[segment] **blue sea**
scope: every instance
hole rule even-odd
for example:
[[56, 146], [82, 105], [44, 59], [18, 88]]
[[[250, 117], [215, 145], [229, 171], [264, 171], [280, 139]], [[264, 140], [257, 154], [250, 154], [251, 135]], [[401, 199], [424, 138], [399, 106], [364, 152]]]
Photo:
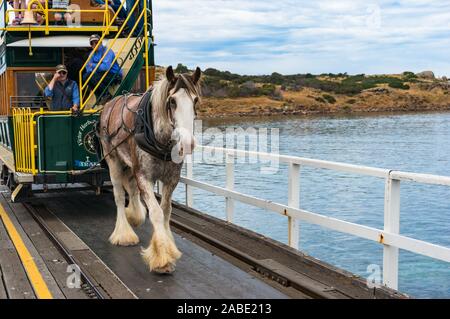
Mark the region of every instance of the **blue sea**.
[[[278, 139], [267, 139], [282, 154], [404, 171], [450, 176], [450, 112], [438, 113], [392, 114], [330, 116], [258, 118], [245, 118], [202, 121], [203, 145], [223, 146], [221, 132], [237, 128], [257, 132], [279, 132]], [[383, 229], [384, 209], [384, 179], [312, 168], [302, 167], [300, 183], [300, 207], [309, 211], [363, 225]], [[401, 234], [450, 248], [450, 187], [425, 185], [409, 182], [401, 182]], [[383, 248], [380, 244], [301, 222], [299, 245], [302, 252], [366, 278], [370, 275], [368, 268], [377, 265], [381, 268], [383, 264]], [[399, 279], [399, 290], [416, 298], [450, 298], [450, 264], [400, 250]], [[250, 163], [237, 163], [235, 169], [235, 190], [260, 198], [286, 204], [288, 199], [288, 166], [281, 163], [274, 173], [261, 172], [261, 166], [269, 167], [269, 163]], [[287, 244], [288, 225], [286, 218], [277, 214], [236, 202], [234, 223]], [[225, 220], [225, 199], [201, 190], [194, 190], [194, 208]], [[225, 164], [203, 163], [194, 164], [194, 179], [225, 188]], [[185, 198], [184, 185], [179, 185], [174, 199], [184, 203]]]

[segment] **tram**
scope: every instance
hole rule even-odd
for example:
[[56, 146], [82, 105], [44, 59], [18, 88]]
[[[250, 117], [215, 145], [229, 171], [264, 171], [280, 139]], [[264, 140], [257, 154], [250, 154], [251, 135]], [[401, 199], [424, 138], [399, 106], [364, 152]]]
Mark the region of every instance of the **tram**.
[[[45, 191], [52, 185], [84, 184], [99, 190], [109, 179], [108, 171], [98, 164], [99, 156], [95, 146], [95, 134], [94, 127], [100, 114], [105, 94], [112, 97], [128, 92], [145, 92], [154, 81], [155, 75], [153, 25], [151, 0], [129, 1], [121, 0], [119, 8], [113, 10], [106, 1], [103, 7], [94, 6], [91, 0], [71, 0], [66, 8], [51, 8], [56, 1], [40, 0], [29, 0], [26, 8], [14, 9], [4, 0], [0, 4], [0, 143], [1, 181], [12, 190], [12, 201], [19, 201], [27, 197], [36, 189]], [[79, 112], [65, 111], [55, 111], [51, 99], [45, 97], [44, 91], [54, 75], [55, 67], [60, 64], [66, 64], [70, 78], [77, 82], [79, 88], [80, 102]], [[92, 83], [93, 78], [85, 77], [87, 63], [93, 53], [88, 40], [93, 33], [100, 37], [99, 45], [105, 45], [104, 56], [112, 49], [123, 74], [120, 83], [106, 83], [107, 77], [102, 77], [98, 83]], [[71, 20], [60, 23], [55, 21], [55, 12], [70, 13]], [[14, 23], [14, 17], [19, 13], [23, 18], [20, 24]], [[103, 81], [106, 88], [98, 92]], [[125, 3], [132, 3], [134, 7], [127, 7]]]

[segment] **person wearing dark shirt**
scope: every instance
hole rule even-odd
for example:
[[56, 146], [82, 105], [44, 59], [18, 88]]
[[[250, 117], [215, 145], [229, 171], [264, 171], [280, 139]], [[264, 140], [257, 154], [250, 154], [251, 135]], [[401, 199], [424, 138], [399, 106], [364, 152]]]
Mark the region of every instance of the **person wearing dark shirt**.
[[68, 111], [66, 110], [79, 111], [80, 101], [79, 88], [76, 82], [68, 78], [68, 73], [67, 68], [63, 65], [57, 65], [55, 74], [49, 85], [45, 89], [44, 93], [46, 97], [52, 97], [51, 111]]

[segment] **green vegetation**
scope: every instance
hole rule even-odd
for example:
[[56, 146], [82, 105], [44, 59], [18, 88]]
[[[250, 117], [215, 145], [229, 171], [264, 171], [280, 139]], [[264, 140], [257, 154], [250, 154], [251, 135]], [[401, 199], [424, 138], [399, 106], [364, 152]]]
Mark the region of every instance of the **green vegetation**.
[[324, 98], [328, 103], [333, 104], [335, 104], [337, 102], [335, 98], [332, 96], [328, 94], [324, 94], [323, 96], [323, 100]]
[[324, 98], [320, 97], [316, 97], [315, 100], [320, 103], [324, 103], [325, 105], [326, 101]]
[[[234, 74], [228, 71], [221, 71], [213, 68], [209, 68], [204, 71], [203, 91], [205, 96], [214, 97], [251, 97], [266, 96], [276, 99], [282, 99], [281, 90], [299, 91], [303, 88], [310, 88], [320, 90], [327, 93], [323, 95], [323, 98], [317, 100], [317, 102], [335, 104], [336, 100], [331, 94], [338, 94], [352, 96], [359, 94], [364, 90], [375, 88], [381, 85], [386, 85], [393, 89], [410, 90], [409, 83], [418, 81], [417, 76], [411, 72], [405, 72], [399, 76], [366, 76], [365, 74], [353, 75], [348, 75], [347, 73], [314, 75], [309, 74], [283, 75], [275, 72], [270, 75], [263, 75], [255, 76]], [[186, 72], [187, 68], [183, 64], [178, 64], [176, 71]], [[354, 102], [349, 102], [349, 104], [354, 104]]]
[[344, 112], [351, 112], [352, 108], [350, 107], [352, 106], [346, 105], [344, 106], [342, 107], [344, 108], [342, 108]]

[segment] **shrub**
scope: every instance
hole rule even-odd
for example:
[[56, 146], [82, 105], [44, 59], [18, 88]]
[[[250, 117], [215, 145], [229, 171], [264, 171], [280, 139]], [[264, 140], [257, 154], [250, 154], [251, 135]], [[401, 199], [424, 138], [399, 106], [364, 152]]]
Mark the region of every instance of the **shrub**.
[[418, 78], [416, 74], [412, 72], [407, 71], [402, 74], [404, 79], [408, 81], [414, 80]]
[[352, 108], [351, 106], [347, 105], [343, 106], [342, 109], [346, 112], [351, 112]]
[[328, 103], [333, 104], [337, 103], [336, 102], [336, 99], [332, 96], [328, 94], [324, 94], [323, 96], [323, 100], [324, 98]]
[[183, 64], [179, 63], [174, 71], [176, 73], [180, 73], [180, 74], [184, 73], [188, 73], [189, 71], [188, 67], [184, 66]]
[[389, 87], [396, 89], [409, 90], [410, 88], [410, 86], [408, 85], [406, 85], [402, 82], [390, 82], [389, 85]]
[[324, 103], [325, 105], [326, 101], [324, 98], [321, 97], [316, 97], [315, 99], [317, 102]]

